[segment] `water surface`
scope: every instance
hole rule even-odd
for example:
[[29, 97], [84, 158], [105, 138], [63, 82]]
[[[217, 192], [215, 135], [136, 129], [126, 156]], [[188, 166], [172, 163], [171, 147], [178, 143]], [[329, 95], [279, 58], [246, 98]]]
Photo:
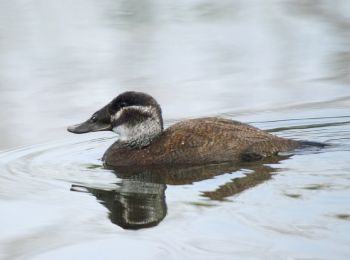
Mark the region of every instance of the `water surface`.
[[[207, 259], [349, 259], [350, 255], [350, 118], [350, 6], [348, 1], [264, 1], [183, 1], [62, 1], [58, 2], [14, 0], [0, 3], [0, 210], [0, 259]], [[84, 120], [119, 93], [126, 90], [144, 91], [154, 96], [162, 106], [166, 126], [183, 119], [204, 116], [220, 116], [247, 122], [280, 136], [329, 143], [327, 148], [302, 150], [263, 162], [238, 165], [228, 164], [176, 169], [140, 169], [136, 171], [104, 168], [100, 157], [116, 138], [111, 132], [76, 136], [66, 132], [66, 126]]]

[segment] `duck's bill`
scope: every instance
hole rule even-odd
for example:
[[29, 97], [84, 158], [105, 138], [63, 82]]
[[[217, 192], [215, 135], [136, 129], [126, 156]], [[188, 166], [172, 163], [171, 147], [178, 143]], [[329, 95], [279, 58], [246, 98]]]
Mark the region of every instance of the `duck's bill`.
[[69, 126], [67, 129], [69, 132], [77, 134], [81, 134], [85, 133], [101, 131], [108, 131], [112, 130], [112, 126], [109, 124], [102, 123], [92, 122], [89, 120], [80, 124]]

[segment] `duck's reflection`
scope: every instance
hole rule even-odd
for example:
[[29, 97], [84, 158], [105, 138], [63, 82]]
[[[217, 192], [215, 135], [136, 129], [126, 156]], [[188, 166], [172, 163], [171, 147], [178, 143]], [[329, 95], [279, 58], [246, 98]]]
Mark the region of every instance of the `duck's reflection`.
[[[130, 179], [123, 179], [118, 188], [114, 190], [107, 190], [85, 187], [85, 191], [87, 191], [94, 195], [100, 202], [102, 204], [107, 207], [110, 212], [109, 217], [113, 223], [126, 229], [138, 229], [150, 227], [157, 225], [165, 216], [167, 211], [165, 199], [165, 192], [166, 186], [165, 184], [146, 182]], [[81, 190], [82, 186], [72, 185], [72, 190], [77, 191]]]
[[112, 190], [106, 190], [76, 185], [72, 185], [72, 190], [78, 191], [83, 189], [92, 194], [110, 211], [109, 217], [112, 222], [125, 229], [139, 229], [155, 226], [163, 220], [167, 213], [167, 208], [165, 196], [166, 185], [180, 185], [189, 184], [214, 177], [222, 174], [234, 172], [243, 169], [249, 169], [251, 172], [242, 177], [236, 178], [219, 187], [212, 191], [203, 191], [201, 195], [212, 200], [221, 200], [255, 186], [271, 178], [276, 169], [265, 164], [277, 163], [288, 157], [274, 157], [267, 161], [251, 164], [223, 164], [187, 167], [165, 167], [139, 168], [114, 168], [113, 170], [121, 181], [116, 189]]

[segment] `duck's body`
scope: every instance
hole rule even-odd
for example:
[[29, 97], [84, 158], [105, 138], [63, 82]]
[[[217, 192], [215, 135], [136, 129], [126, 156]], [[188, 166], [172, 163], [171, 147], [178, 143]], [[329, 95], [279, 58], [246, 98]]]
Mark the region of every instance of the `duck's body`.
[[164, 130], [160, 106], [152, 97], [144, 93], [136, 92], [125, 92], [117, 97], [110, 103], [97, 112], [86, 122], [67, 128], [72, 133], [84, 133], [94, 131], [111, 130], [119, 134], [119, 138], [105, 153], [103, 157], [104, 162], [110, 166], [140, 166], [163, 165], [196, 165], [225, 162], [258, 160], [267, 157], [275, 155], [279, 152], [284, 152], [292, 150], [300, 146], [301, 142], [275, 136], [249, 125], [232, 120], [217, 118], [204, 118], [182, 121]]
[[104, 154], [103, 159], [106, 164], [112, 166], [127, 166], [166, 165], [174, 164], [179, 165], [193, 165], [215, 163], [223, 162], [255, 160], [270, 156], [275, 155], [279, 152], [289, 151], [298, 147], [299, 142], [275, 136], [251, 126], [235, 121], [218, 118], [200, 118], [180, 122], [175, 124], [164, 131], [158, 136], [147, 146], [137, 148], [133, 147], [129, 147], [122, 142], [115, 142]]

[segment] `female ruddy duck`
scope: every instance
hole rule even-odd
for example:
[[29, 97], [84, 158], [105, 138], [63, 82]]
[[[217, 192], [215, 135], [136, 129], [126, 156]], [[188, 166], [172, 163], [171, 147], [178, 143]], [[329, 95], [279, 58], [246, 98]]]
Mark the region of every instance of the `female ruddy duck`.
[[234, 162], [258, 160], [292, 150], [301, 146], [303, 142], [288, 139], [275, 136], [249, 125], [236, 121], [212, 117], [187, 120], [175, 124], [164, 130], [161, 110], [160, 106], [154, 98], [147, 94], [139, 92], [125, 92], [118, 96], [100, 110], [94, 113], [90, 119], [80, 124], [68, 127], [68, 131], [78, 134], [99, 131], [113, 131], [119, 135], [119, 139], [107, 149], [103, 157], [105, 164], [109, 166], [136, 166], [169, 165], [196, 165], [227, 162]]

